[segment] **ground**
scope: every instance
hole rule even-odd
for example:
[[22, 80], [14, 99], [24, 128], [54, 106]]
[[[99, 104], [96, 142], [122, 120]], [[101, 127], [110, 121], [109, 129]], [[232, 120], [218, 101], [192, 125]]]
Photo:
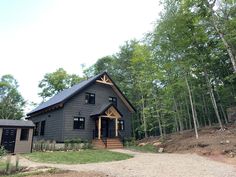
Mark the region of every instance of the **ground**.
[[[115, 150], [113, 151], [131, 154], [135, 157], [127, 160], [108, 162], [97, 163], [89, 164], [66, 165], [60, 164], [52, 164], [33, 162], [21, 157], [20, 162], [22, 166], [35, 167], [45, 166], [50, 167], [57, 168], [63, 170], [68, 170], [75, 171], [66, 175], [73, 176], [73, 173], [79, 172], [86, 173], [88, 177], [91, 172], [93, 176], [99, 176], [103, 177], [107, 176], [112, 177], [162, 177], [188, 177], [192, 176], [197, 177], [236, 177], [236, 168], [231, 165], [215, 161], [209, 159], [195, 154], [174, 154], [162, 153], [164, 154], [150, 153], [136, 152], [128, 150], [122, 149], [124, 150]], [[56, 177], [59, 175], [51, 175]], [[81, 175], [76, 175], [79, 177]]]
[[199, 130], [199, 137], [198, 141], [195, 137], [194, 131], [185, 131], [182, 133], [175, 133], [167, 136], [166, 140], [160, 142], [160, 137], [152, 137], [139, 141], [139, 144], [157, 144], [157, 147], [161, 147], [164, 148], [164, 152], [171, 153], [195, 153], [201, 155], [206, 156], [213, 159], [222, 161], [236, 165], [236, 125], [226, 126], [224, 131], [220, 131], [218, 127], [209, 127], [203, 128]]

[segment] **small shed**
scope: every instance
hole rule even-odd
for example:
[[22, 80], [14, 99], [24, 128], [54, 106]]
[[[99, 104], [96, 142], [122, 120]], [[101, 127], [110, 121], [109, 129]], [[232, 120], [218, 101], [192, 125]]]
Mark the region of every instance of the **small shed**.
[[0, 144], [10, 153], [15, 153], [13, 154], [20, 153], [28, 153], [32, 151], [32, 142], [34, 126], [35, 126], [32, 121], [16, 120], [10, 120], [0, 119]]

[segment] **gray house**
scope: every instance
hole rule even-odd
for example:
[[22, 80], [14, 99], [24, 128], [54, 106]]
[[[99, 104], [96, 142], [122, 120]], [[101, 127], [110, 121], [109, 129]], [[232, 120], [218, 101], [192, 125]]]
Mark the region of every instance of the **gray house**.
[[103, 72], [68, 89], [66, 89], [56, 95], [47, 101], [41, 104], [29, 113], [27, 115], [29, 120], [33, 121], [35, 125], [34, 138], [37, 140], [41, 139], [48, 140], [55, 140], [58, 142], [63, 142], [67, 139], [79, 138], [89, 140], [96, 140], [98, 145], [104, 145], [101, 143], [105, 142], [104, 147], [108, 144], [103, 140], [111, 141], [115, 144], [117, 144], [111, 140], [118, 139], [117, 137], [131, 137], [131, 117], [135, 110], [133, 106], [123, 94], [107, 73]]

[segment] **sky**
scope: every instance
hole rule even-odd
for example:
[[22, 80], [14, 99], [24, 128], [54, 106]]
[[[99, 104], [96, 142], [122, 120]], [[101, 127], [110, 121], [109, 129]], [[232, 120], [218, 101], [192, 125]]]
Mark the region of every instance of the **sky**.
[[[133, 39], [142, 39], [145, 33], [152, 31], [155, 22], [158, 17], [161, 10], [158, 0], [88, 0], [84, 1], [76, 0], [0, 0], [0, 77], [5, 74], [11, 74], [15, 77], [19, 84], [19, 90], [24, 98], [29, 102], [41, 103], [42, 99], [38, 95], [39, 90], [38, 85], [40, 81], [46, 73], [54, 72], [58, 68], [62, 67], [69, 73], [82, 74], [81, 63], [88, 67], [95, 63], [99, 58], [119, 52], [119, 48], [125, 41]], [[26, 112], [32, 108], [28, 106]]]

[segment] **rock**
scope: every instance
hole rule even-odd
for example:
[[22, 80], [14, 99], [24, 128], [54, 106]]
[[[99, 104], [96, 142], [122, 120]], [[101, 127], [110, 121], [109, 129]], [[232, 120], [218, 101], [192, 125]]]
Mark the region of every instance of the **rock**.
[[224, 141], [220, 141], [220, 144], [224, 144]]
[[228, 140], [224, 141], [228, 144], [231, 142]]
[[164, 152], [164, 148], [159, 148], [158, 151], [160, 153]]
[[139, 143], [138, 146], [144, 146], [148, 143]]
[[230, 158], [234, 158], [235, 157], [235, 153], [234, 152], [230, 152], [229, 155]]
[[154, 144], [153, 142], [153, 146], [159, 146], [163, 143], [159, 142], [155, 142]]

